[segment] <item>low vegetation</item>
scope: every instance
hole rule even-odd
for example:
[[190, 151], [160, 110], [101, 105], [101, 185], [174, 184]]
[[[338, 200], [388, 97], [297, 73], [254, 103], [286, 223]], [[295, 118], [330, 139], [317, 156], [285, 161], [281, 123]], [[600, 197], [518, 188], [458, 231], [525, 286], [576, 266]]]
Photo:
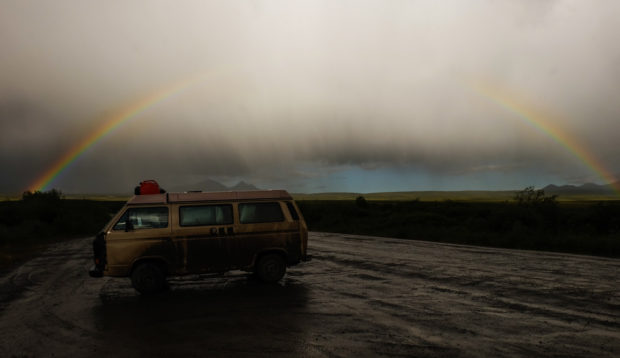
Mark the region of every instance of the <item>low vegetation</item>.
[[0, 201], [0, 268], [6, 267], [11, 264], [20, 261], [37, 253], [44, 247], [61, 239], [95, 235], [124, 203], [116, 201], [82, 200], [65, 199], [60, 191], [53, 190], [46, 192], [25, 192], [20, 200]]
[[620, 201], [584, 202], [559, 202], [555, 196], [546, 196], [543, 191], [527, 188], [515, 194], [511, 200], [500, 202], [442, 201], [423, 201], [419, 200], [399, 201], [388, 201], [366, 200], [362, 195], [352, 200], [300, 200], [298, 204], [308, 223], [310, 230], [414, 239], [509, 248], [552, 251], [620, 257]]
[[[616, 257], [620, 257], [620, 201], [560, 201], [558, 197], [546, 195], [543, 191], [527, 188], [502, 201], [454, 200], [425, 200], [415, 199], [381, 200], [361, 195], [348, 195], [345, 200], [306, 200], [309, 198], [297, 198], [298, 204], [307, 221], [310, 230], [437, 241], [461, 244], [469, 244], [521, 249], [546, 250]], [[47, 245], [61, 239], [94, 236], [123, 205], [125, 200], [65, 198], [60, 192], [54, 190], [47, 192], [24, 193], [20, 200], [0, 201], [0, 269], [38, 253]]]

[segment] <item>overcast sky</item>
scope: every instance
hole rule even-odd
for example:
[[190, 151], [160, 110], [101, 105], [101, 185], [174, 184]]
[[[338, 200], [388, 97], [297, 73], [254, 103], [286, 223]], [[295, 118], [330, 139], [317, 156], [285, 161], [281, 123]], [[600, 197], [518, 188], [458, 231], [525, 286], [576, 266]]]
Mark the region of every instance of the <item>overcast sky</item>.
[[520, 189], [530, 185], [604, 183], [604, 179], [554, 138], [476, 89], [479, 83], [515, 97], [530, 110], [547, 114], [546, 121], [573, 137], [614, 176], [620, 173], [620, 1], [546, 0], [362, 1], [170, 1], [0, 0], [0, 193], [22, 192], [43, 175], [62, 155], [125, 107], [187, 79], [198, 80], [146, 109], [92, 145], [50, 184], [64, 192], [129, 192], [141, 179], [158, 179], [164, 187], [189, 184], [211, 178], [230, 185], [241, 179], [263, 188], [283, 188], [295, 192], [351, 191], [356, 192], [419, 190]]

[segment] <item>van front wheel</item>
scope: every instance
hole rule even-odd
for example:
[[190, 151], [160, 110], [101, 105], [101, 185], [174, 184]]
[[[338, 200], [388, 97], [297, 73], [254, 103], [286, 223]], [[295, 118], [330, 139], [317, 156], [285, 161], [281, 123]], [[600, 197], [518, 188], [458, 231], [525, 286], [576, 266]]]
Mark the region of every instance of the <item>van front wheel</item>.
[[275, 254], [268, 254], [261, 257], [256, 264], [255, 268], [255, 272], [260, 280], [264, 282], [271, 283], [279, 281], [284, 275], [286, 270], [286, 265], [283, 258], [279, 255]]
[[142, 294], [151, 294], [159, 292], [165, 288], [166, 282], [164, 274], [157, 265], [150, 263], [141, 263], [132, 271], [131, 278], [132, 285], [136, 290]]

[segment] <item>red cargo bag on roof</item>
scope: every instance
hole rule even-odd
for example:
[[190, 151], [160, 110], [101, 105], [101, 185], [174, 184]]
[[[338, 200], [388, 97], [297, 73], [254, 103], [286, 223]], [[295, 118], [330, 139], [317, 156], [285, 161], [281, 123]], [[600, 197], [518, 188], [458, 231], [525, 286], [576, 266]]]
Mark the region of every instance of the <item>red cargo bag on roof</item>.
[[158, 186], [160, 185], [154, 180], [147, 180], [140, 182], [140, 185], [135, 188], [135, 195], [139, 195], [158, 194], [166, 192]]

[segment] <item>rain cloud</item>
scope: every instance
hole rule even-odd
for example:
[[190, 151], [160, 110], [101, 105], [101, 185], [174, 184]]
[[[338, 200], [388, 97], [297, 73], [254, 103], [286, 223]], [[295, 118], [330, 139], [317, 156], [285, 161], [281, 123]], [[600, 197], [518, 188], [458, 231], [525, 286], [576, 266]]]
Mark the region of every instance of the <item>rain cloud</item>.
[[230, 184], [242, 179], [262, 187], [283, 187], [293, 191], [366, 191], [464, 189], [510, 189], [534, 185], [601, 182], [601, 178], [551, 136], [475, 90], [473, 83], [488, 82], [526, 99], [535, 108], [554, 115], [547, 120], [574, 137], [613, 174], [620, 174], [617, 144], [620, 122], [620, 4], [616, 1], [423, 1], [253, 1], [243, 2], [193, 1], [178, 3], [162, 1], [0, 1], [0, 168], [0, 194], [24, 191], [70, 149], [124, 108], [186, 79], [200, 79], [152, 104], [94, 143], [50, 184], [66, 192], [127, 192], [141, 179], [153, 178], [176, 185], [212, 178]]

